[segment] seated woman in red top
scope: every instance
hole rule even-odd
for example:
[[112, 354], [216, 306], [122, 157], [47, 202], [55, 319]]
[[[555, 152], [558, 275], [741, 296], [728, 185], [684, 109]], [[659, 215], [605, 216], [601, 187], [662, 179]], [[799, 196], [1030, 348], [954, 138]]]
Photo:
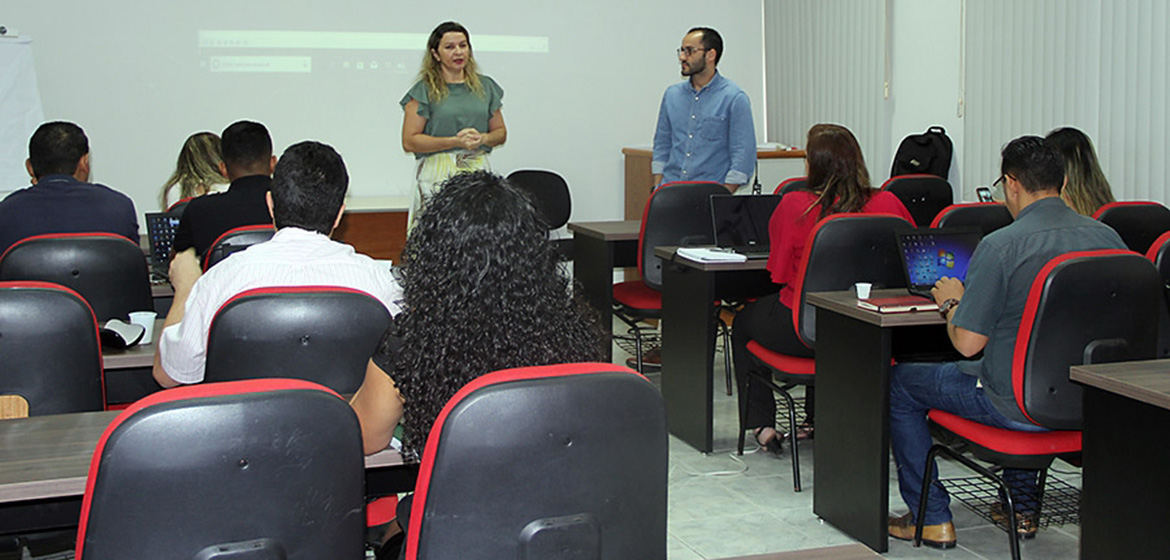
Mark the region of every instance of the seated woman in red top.
[[[810, 129], [806, 146], [807, 190], [794, 191], [784, 196], [768, 223], [771, 249], [767, 265], [773, 282], [780, 286], [779, 297], [767, 296], [747, 305], [735, 318], [733, 333], [734, 358], [740, 399], [747, 399], [748, 405], [744, 426], [753, 429], [758, 443], [774, 453], [778, 453], [784, 436], [775, 430], [775, 397], [768, 388], [756, 384], [749, 393], [744, 387], [747, 372], [764, 368], [747, 352], [746, 345], [752, 340], [775, 352], [802, 357], [813, 357], [813, 351], [801, 342], [793, 327], [792, 310], [795, 295], [791, 284], [795, 279], [808, 235], [820, 219], [837, 213], [854, 212], [889, 214], [900, 216], [913, 223], [913, 219], [900, 201], [891, 193], [872, 188], [861, 150], [853, 134], [847, 128], [831, 124], [817, 124]], [[813, 412], [813, 387], [806, 388], [807, 425], [794, 436], [801, 438], [811, 435]]]

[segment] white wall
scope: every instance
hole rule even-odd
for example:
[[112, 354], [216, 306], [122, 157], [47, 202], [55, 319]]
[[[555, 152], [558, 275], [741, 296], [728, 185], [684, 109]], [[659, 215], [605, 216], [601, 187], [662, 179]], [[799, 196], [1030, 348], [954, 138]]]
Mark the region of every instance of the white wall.
[[[702, 0], [646, 1], [601, 0], [571, 3], [519, 0], [491, 3], [454, 0], [420, 9], [419, 3], [370, 0], [346, 3], [206, 0], [196, 3], [148, 3], [126, 0], [63, 3], [17, 0], [6, 3], [2, 23], [32, 37], [45, 119], [76, 121], [90, 136], [94, 179], [130, 194], [140, 214], [157, 209], [157, 190], [170, 174], [181, 143], [188, 134], [202, 130], [219, 131], [238, 118], [258, 119], [269, 126], [278, 152], [302, 139], [317, 139], [337, 146], [351, 170], [351, 196], [407, 196], [413, 180], [413, 157], [403, 153], [399, 141], [402, 113], [397, 104], [417, 69], [424, 45], [386, 55], [396, 70], [359, 74], [324, 67], [343, 59], [345, 52], [316, 53], [312, 75], [209, 73], [195, 36], [198, 29], [225, 29], [426, 33], [443, 19], [456, 19], [468, 26], [473, 38], [489, 35], [548, 36], [548, 54], [476, 52], [481, 68], [505, 87], [504, 114], [509, 130], [509, 142], [493, 155], [493, 167], [502, 174], [521, 167], [553, 168], [567, 177], [574, 196], [573, 220], [619, 219], [623, 212], [622, 146], [650, 144], [662, 90], [680, 78], [675, 51], [687, 29], [698, 24], [714, 27], [725, 36], [726, 54], [719, 69], [746, 90], [753, 101], [758, 138], [763, 139], [763, 100], [761, 4], [753, 1], [725, 2], [716, 10]], [[23, 186], [3, 185], [1, 191]]]

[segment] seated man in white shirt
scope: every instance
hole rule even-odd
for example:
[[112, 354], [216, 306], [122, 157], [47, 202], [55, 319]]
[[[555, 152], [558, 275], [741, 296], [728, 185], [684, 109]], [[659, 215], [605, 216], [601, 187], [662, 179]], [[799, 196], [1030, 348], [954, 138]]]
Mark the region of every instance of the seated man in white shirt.
[[360, 290], [374, 296], [394, 315], [399, 314], [402, 291], [387, 267], [355, 252], [351, 246], [330, 240], [328, 236], [341, 220], [349, 178], [342, 157], [329, 145], [307, 141], [289, 147], [277, 163], [267, 201], [278, 233], [270, 240], [234, 254], [203, 275], [193, 248], [176, 254], [170, 266], [170, 279], [174, 289], [174, 300], [165, 321], [154, 363], [153, 376], [162, 387], [201, 382], [204, 378], [207, 339], [212, 319], [219, 308], [236, 294], [253, 288], [307, 285], [332, 285]]

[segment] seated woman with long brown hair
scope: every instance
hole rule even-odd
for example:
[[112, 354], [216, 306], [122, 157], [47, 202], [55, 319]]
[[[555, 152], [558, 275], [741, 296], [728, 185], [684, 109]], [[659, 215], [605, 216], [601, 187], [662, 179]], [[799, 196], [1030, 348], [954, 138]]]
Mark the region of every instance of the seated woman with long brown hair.
[[[841, 125], [818, 124], [809, 129], [806, 149], [807, 189], [786, 193], [769, 221], [770, 253], [767, 265], [773, 282], [780, 287], [779, 296], [765, 296], [749, 304], [735, 316], [733, 328], [734, 360], [740, 399], [747, 399], [747, 413], [743, 427], [753, 429], [758, 443], [773, 453], [778, 453], [784, 436], [775, 430], [775, 397], [768, 388], [756, 384], [747, 392], [744, 383], [750, 370], [766, 370], [752, 358], [746, 347], [751, 339], [775, 352], [802, 357], [813, 357], [813, 350], [804, 345], [795, 331], [791, 314], [796, 294], [792, 287], [808, 235], [819, 220], [833, 214], [849, 212], [877, 213], [898, 215], [913, 223], [913, 219], [902, 203], [891, 193], [872, 188], [861, 149], [852, 133]], [[806, 424], [793, 436], [802, 438], [811, 435], [813, 416], [813, 386], [806, 387]]]

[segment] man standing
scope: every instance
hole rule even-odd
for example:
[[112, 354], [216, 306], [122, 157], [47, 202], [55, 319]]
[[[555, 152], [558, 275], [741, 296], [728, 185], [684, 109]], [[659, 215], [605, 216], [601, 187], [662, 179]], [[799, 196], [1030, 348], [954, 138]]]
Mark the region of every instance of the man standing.
[[348, 176], [341, 156], [329, 146], [315, 142], [302, 142], [288, 148], [275, 168], [271, 191], [265, 195], [267, 208], [277, 228], [275, 236], [269, 241], [254, 245], [223, 261], [201, 276], [199, 262], [190, 248], [176, 255], [170, 266], [170, 279], [174, 289], [174, 301], [166, 318], [152, 372], [157, 382], [164, 387], [203, 381], [208, 335], [213, 317], [220, 307], [235, 295], [253, 288], [311, 285], [348, 287], [365, 292], [376, 298], [393, 314], [398, 314], [402, 291], [387, 268], [364, 255], [357, 255], [352, 247], [328, 238], [341, 219], [348, 182]]
[[748, 96], [735, 84], [718, 73], [716, 67], [723, 53], [723, 41], [717, 30], [697, 26], [689, 31], [677, 51], [682, 75], [690, 79], [668, 87], [662, 99], [653, 146], [652, 171], [655, 185], [676, 181], [709, 181], [723, 183], [732, 193], [753, 175], [756, 159], [756, 139]]
[[139, 245], [138, 226], [134, 205], [129, 197], [103, 185], [89, 183], [90, 163], [88, 140], [83, 130], [76, 124], [58, 121], [42, 124], [34, 133], [29, 142], [29, 154], [26, 165], [33, 186], [13, 192], [0, 203], [0, 254], [22, 239], [36, 235], [55, 233], [104, 232], [123, 236]]
[[270, 224], [271, 219], [265, 200], [271, 184], [271, 177], [276, 161], [269, 132], [263, 124], [249, 121], [238, 121], [225, 129], [221, 136], [223, 159], [220, 170], [231, 182], [228, 191], [193, 198], [184, 211], [175, 235], [173, 246], [176, 253], [193, 247], [198, 256], [202, 256], [221, 235], [231, 229], [243, 226]]
[[[932, 443], [926, 416], [929, 409], [939, 409], [989, 426], [1020, 431], [1045, 431], [1026, 418], [1015, 402], [1012, 383], [1012, 363], [1015, 340], [1033, 280], [1050, 259], [1074, 251], [1126, 248], [1112, 228], [1072, 211], [1059, 196], [1064, 181], [1063, 158], [1040, 137], [1028, 136], [1012, 140], [1002, 151], [1001, 175], [1006, 205], [1015, 222], [986, 236], [980, 243], [970, 262], [966, 285], [953, 278], [942, 278], [931, 291], [945, 318], [951, 343], [964, 356], [971, 357], [983, 351], [981, 360], [944, 363], [903, 363], [891, 369], [890, 422], [892, 448], [897, 463], [900, 492], [911, 513], [889, 520], [889, 535], [902, 540], [913, 540], [925, 460]], [[924, 543], [937, 548], [953, 548], [956, 540], [946, 493], [937, 488], [930, 493], [925, 518]], [[1026, 536], [1035, 532], [1036, 471], [1003, 470], [1023, 522], [1019, 530]], [[937, 485], [937, 468], [931, 470]]]

